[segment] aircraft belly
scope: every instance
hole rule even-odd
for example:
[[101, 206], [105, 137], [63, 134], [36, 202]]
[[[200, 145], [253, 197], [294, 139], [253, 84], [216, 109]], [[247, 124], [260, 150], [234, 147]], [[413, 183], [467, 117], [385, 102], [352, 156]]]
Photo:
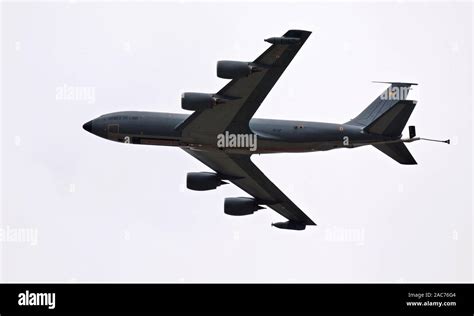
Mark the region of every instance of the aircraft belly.
[[283, 141], [273, 141], [263, 140], [258, 142], [258, 146], [256, 152], [260, 154], [265, 153], [281, 153], [288, 152], [286, 153], [306, 152], [323, 151], [335, 148], [341, 146], [341, 141], [312, 142], [307, 142], [295, 143]]

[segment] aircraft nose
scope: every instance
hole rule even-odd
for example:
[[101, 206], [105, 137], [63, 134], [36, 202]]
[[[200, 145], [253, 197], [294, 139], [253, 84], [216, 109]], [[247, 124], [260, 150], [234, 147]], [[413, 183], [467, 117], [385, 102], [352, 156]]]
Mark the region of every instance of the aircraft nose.
[[83, 125], [83, 129], [86, 130], [86, 131], [91, 133], [92, 131], [92, 121], [90, 121], [88, 122]]

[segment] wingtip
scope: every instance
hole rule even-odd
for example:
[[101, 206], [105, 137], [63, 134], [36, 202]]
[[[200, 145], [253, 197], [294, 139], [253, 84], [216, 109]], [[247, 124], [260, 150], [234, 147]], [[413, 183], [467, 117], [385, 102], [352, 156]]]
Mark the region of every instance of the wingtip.
[[317, 225], [311, 218], [307, 217], [307, 219], [305, 223], [305, 225], [310, 226], [317, 226]]
[[282, 36], [287, 37], [306, 38], [312, 33], [311, 31], [295, 29], [291, 29], [289, 30]]

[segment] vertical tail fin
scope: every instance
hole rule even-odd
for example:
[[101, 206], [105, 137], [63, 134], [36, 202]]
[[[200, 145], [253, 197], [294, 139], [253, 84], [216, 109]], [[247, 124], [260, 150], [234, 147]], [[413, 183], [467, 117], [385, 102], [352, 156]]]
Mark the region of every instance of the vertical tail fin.
[[365, 109], [356, 117], [345, 124], [365, 126], [370, 124], [400, 101], [406, 100], [409, 92], [412, 85], [417, 85], [414, 83], [408, 83], [394, 82], [379, 96]]

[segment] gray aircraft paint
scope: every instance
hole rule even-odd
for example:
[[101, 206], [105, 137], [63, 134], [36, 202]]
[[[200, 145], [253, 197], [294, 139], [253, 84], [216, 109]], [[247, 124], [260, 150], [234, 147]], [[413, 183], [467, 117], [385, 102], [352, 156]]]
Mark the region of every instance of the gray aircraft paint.
[[[288, 222], [273, 224], [277, 228], [303, 230], [306, 225], [317, 225], [266, 177], [250, 160], [252, 154], [325, 151], [340, 148], [350, 148], [372, 145], [401, 164], [412, 165], [417, 163], [403, 143], [419, 140], [415, 133], [414, 127], [410, 128], [410, 139], [402, 139], [402, 132], [417, 102], [406, 99], [409, 89], [414, 83], [394, 82], [354, 119], [342, 124], [252, 118], [267, 95], [310, 35], [309, 31], [289, 30], [281, 37], [273, 37], [265, 40], [273, 45], [252, 62], [230, 61], [219, 61], [217, 65], [217, 77], [232, 80], [216, 93], [187, 92], [182, 94], [181, 107], [194, 113], [190, 115], [169, 113], [127, 111], [106, 114], [84, 124], [84, 129], [96, 135], [109, 140], [131, 144], [171, 146], [179, 147], [215, 171], [217, 173], [188, 174], [187, 183], [188, 188], [201, 191], [214, 189], [229, 180], [253, 197], [251, 198], [229, 198], [224, 204], [225, 213], [236, 216], [252, 214], [266, 205], [288, 219]], [[221, 134], [256, 137], [256, 146], [233, 146], [222, 147], [218, 140]], [[393, 93], [403, 88], [404, 93]]]
[[[401, 137], [386, 137], [379, 135], [372, 135], [365, 133], [362, 127], [353, 125], [315, 122], [263, 119], [254, 118], [250, 122], [250, 129], [257, 135], [258, 148], [254, 153], [305, 152], [318, 151], [367, 145], [373, 142], [399, 139]], [[107, 114], [99, 117], [85, 124], [84, 128], [91, 133], [106, 139], [119, 142], [125, 142], [125, 138], [129, 136], [131, 144], [150, 144], [186, 147], [205, 146], [213, 149], [217, 149], [216, 137], [210, 137], [206, 143], [195, 144], [184, 141], [175, 127], [184, 121], [189, 115], [182, 114], [151, 112], [142, 112], [126, 111]], [[344, 145], [344, 136], [349, 138], [349, 146]], [[223, 150], [235, 151], [235, 149], [229, 148]], [[116, 126], [118, 133], [113, 130]], [[246, 149], [238, 149], [240, 150], [249, 151]]]

